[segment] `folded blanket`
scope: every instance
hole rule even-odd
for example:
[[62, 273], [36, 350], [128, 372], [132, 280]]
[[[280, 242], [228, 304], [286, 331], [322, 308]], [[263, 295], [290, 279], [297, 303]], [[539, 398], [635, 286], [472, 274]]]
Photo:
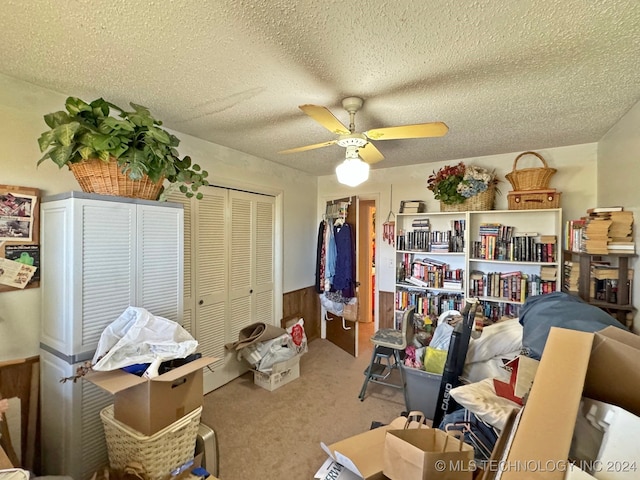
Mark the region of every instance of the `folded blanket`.
[[238, 341], [231, 343], [225, 344], [225, 349], [238, 351], [245, 347], [253, 344], [257, 342], [262, 342], [271, 340], [287, 333], [285, 329], [262, 322], [257, 322], [241, 329], [238, 335]]

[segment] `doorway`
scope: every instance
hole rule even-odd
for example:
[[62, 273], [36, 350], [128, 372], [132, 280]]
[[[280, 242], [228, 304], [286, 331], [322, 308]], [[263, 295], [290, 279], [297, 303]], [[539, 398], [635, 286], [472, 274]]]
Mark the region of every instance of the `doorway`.
[[376, 312], [377, 306], [375, 267], [376, 249], [376, 213], [377, 196], [362, 198], [356, 196], [344, 198], [326, 200], [327, 208], [338, 203], [348, 204], [345, 223], [351, 227], [355, 258], [353, 276], [356, 284], [355, 295], [357, 299], [357, 316], [349, 320], [322, 309], [322, 336], [355, 357], [363, 353], [367, 356], [371, 351], [370, 338], [375, 330], [377, 316]]

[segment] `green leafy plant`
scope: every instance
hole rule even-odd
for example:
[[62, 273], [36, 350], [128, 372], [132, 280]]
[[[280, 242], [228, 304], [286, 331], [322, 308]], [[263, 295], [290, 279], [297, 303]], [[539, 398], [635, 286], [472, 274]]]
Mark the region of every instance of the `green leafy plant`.
[[444, 166], [437, 172], [434, 171], [427, 179], [427, 188], [434, 192], [434, 198], [450, 205], [464, 203], [467, 199], [479, 194], [489, 189], [489, 187], [497, 185], [498, 180], [495, 174], [482, 167], [472, 166], [465, 166], [464, 162], [460, 162], [454, 166]]
[[461, 162], [454, 166], [444, 166], [437, 172], [434, 171], [427, 179], [427, 188], [434, 193], [434, 198], [441, 201], [446, 204], [461, 204], [467, 199], [459, 193], [457, 189], [464, 176], [465, 170], [465, 164]]
[[[43, 133], [38, 139], [39, 147], [44, 156], [38, 161], [38, 165], [49, 158], [61, 168], [70, 164], [87, 160], [96, 159], [107, 162], [114, 158], [123, 173], [133, 180], [139, 180], [146, 174], [154, 183], [164, 178], [172, 185], [177, 185], [181, 192], [188, 197], [202, 198], [202, 193], [198, 192], [199, 187], [210, 184], [207, 180], [208, 172], [192, 162], [190, 156], [180, 157], [176, 148], [180, 142], [178, 138], [161, 128], [162, 122], [154, 118], [146, 107], [131, 103], [132, 111], [127, 111], [101, 98], [88, 103], [76, 97], [68, 97], [65, 104], [66, 111], [59, 111], [45, 115], [44, 120], [50, 130]], [[112, 111], [118, 111], [117, 117], [111, 115]]]

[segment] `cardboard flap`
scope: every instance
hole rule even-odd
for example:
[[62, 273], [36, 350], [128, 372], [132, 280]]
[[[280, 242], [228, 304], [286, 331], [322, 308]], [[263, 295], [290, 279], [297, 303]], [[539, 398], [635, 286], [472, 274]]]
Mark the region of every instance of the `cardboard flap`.
[[147, 382], [147, 379], [142, 377], [124, 372], [120, 370], [115, 370], [111, 371], [94, 371], [86, 374], [84, 378], [110, 393], [113, 394], [123, 391], [131, 387], [142, 384]]
[[[552, 327], [550, 331], [528, 400], [522, 411], [522, 416], [507, 458], [507, 462], [538, 462], [543, 465], [547, 462], [555, 462], [554, 465], [560, 465], [568, 459], [571, 440], [581, 398], [594, 336], [590, 333]], [[502, 480], [520, 479], [521, 472], [512, 470], [503, 472]], [[547, 473], [545, 478], [562, 479], [564, 474], [560, 470]]]
[[382, 470], [382, 454], [387, 428], [383, 427], [379, 427], [348, 438], [330, 445], [329, 447], [321, 443], [322, 448], [336, 461], [363, 478], [369, 478]]
[[[135, 386], [149, 382], [147, 378], [128, 373], [119, 369], [110, 371], [93, 371], [88, 373], [84, 378], [110, 393], [115, 394]], [[199, 369], [216, 361], [217, 359], [210, 357], [202, 357], [150, 380], [153, 381], [172, 382]]]
[[172, 382], [197, 370], [217, 361], [217, 359], [212, 357], [202, 357], [179, 367], [173, 369], [157, 377], [152, 378], [151, 381]]
[[640, 400], [636, 392], [640, 381], [640, 372], [637, 362], [640, 357], [640, 337], [631, 333], [615, 327], [609, 327], [594, 334], [593, 348], [588, 367], [584, 395], [593, 399], [616, 405], [636, 415], [640, 415]]

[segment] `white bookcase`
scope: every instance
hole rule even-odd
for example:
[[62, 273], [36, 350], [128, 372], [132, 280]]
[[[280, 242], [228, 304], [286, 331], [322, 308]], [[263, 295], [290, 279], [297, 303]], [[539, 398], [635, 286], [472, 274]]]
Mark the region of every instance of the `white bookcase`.
[[[464, 298], [468, 296], [478, 297], [482, 303], [484, 315], [495, 319], [503, 315], [516, 315], [527, 296], [561, 290], [562, 251], [561, 247], [562, 217], [561, 208], [534, 210], [502, 210], [459, 212], [430, 212], [415, 214], [398, 214], [396, 221], [396, 259], [395, 308], [402, 311], [409, 305], [416, 304], [418, 313], [436, 318], [442, 311], [462, 308]], [[433, 275], [420, 277], [420, 263], [446, 263], [445, 269], [432, 268]], [[457, 277], [456, 271], [461, 273], [462, 282], [440, 282], [440, 278]], [[450, 240], [450, 245], [433, 243], [437, 239]], [[554, 281], [540, 281], [541, 273], [544, 278], [554, 277]], [[428, 223], [428, 229], [419, 225]], [[548, 241], [555, 238], [555, 244]], [[444, 270], [452, 273], [443, 274]]]

